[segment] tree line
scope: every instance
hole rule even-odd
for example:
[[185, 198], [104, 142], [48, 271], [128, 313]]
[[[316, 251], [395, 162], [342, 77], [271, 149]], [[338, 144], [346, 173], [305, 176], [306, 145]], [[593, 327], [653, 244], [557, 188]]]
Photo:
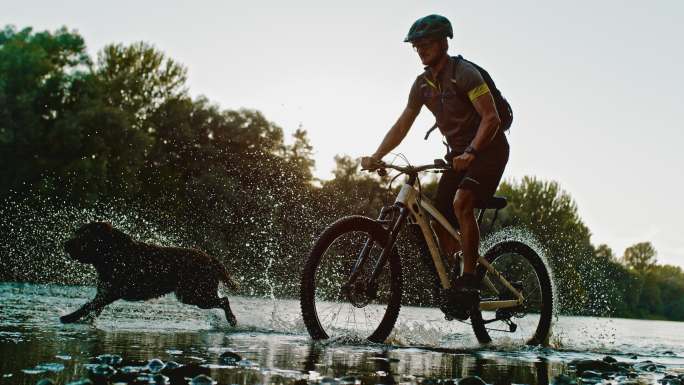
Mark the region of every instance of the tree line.
[[[360, 173], [358, 161], [340, 154], [331, 180], [314, 179], [313, 149], [303, 128], [298, 128], [290, 139], [285, 137], [283, 129], [255, 109], [226, 110], [204, 97], [190, 98], [186, 83], [186, 68], [149, 43], [109, 44], [93, 58], [87, 52], [83, 36], [67, 29], [37, 32], [9, 26], [0, 31], [0, 239], [0, 280], [66, 283], [91, 283], [92, 273], [65, 257], [60, 245], [76, 226], [93, 219], [106, 219], [140, 239], [201, 248], [223, 259], [242, 284], [242, 294], [293, 297], [298, 295], [299, 273], [305, 256], [317, 235], [332, 221], [346, 214], [376, 215], [380, 207], [392, 201], [386, 177]], [[656, 251], [649, 242], [637, 243], [618, 256], [606, 245], [593, 246], [590, 232], [579, 216], [573, 199], [555, 182], [526, 177], [502, 182], [497, 193], [510, 201], [490, 230], [492, 212], [486, 217], [482, 236], [506, 231], [534, 242], [552, 267], [562, 313], [658, 318], [684, 320], [684, 274], [679, 267], [656, 264]], [[407, 276], [417, 277], [406, 284], [406, 302], [417, 305], [433, 305], [427, 266], [406, 262]], [[409, 239], [403, 257], [420, 259], [416, 244]], [[426, 181], [422, 189], [430, 195], [436, 188], [436, 181]]]

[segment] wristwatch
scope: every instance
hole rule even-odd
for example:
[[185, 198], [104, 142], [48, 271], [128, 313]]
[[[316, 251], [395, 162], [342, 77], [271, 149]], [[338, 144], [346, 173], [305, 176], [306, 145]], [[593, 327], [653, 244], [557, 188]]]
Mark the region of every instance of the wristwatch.
[[464, 151], [464, 153], [472, 154], [473, 156], [477, 157], [478, 153], [476, 149], [471, 145], [469, 145]]

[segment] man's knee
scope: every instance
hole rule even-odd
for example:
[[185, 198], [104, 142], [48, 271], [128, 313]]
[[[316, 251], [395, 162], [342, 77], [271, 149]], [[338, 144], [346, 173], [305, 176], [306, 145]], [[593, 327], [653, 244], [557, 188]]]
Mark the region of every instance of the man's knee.
[[454, 211], [457, 217], [462, 218], [460, 217], [472, 216], [474, 211], [475, 197], [474, 192], [468, 189], [459, 189], [456, 194], [454, 199], [453, 204]]

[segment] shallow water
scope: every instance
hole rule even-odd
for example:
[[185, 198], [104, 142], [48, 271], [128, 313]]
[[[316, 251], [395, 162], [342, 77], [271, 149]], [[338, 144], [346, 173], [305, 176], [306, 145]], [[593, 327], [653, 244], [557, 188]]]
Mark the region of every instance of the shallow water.
[[[257, 298], [231, 297], [232, 306], [240, 324], [238, 328], [229, 328], [221, 311], [203, 310], [178, 303], [172, 295], [144, 303], [119, 301], [109, 306], [93, 324], [61, 325], [58, 317], [74, 310], [94, 295], [94, 288], [2, 283], [0, 287], [0, 384], [34, 384], [42, 378], [51, 378], [57, 383], [66, 383], [87, 377], [93, 357], [103, 354], [116, 354], [140, 366], [155, 358], [185, 364], [200, 363], [219, 384], [324, 384], [328, 385], [375, 384], [431, 384], [478, 374], [486, 383], [550, 383], [561, 374], [576, 375], [570, 361], [584, 359], [601, 359], [608, 354], [622, 362], [639, 364], [647, 360], [664, 366], [635, 371], [630, 378], [607, 379], [603, 383], [656, 383], [666, 375], [684, 373], [684, 324], [675, 322], [580, 317], [559, 317], [555, 322], [551, 348], [529, 348], [513, 340], [486, 346], [478, 345], [468, 325], [446, 320], [438, 309], [403, 307], [389, 345], [376, 345], [358, 341], [313, 343], [308, 337], [301, 320], [298, 301]], [[226, 351], [236, 352], [243, 360], [227, 364], [218, 358]]]

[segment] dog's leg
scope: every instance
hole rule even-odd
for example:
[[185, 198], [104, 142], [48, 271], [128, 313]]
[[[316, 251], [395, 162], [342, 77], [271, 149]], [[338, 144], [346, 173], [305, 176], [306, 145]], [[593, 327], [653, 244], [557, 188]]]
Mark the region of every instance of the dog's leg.
[[225, 313], [227, 320], [232, 327], [235, 327], [237, 324], [237, 320], [230, 307], [229, 299], [225, 298], [219, 298], [220, 303], [219, 307], [223, 309]]
[[230, 304], [228, 299], [219, 297], [217, 291], [218, 282], [215, 286], [213, 290], [202, 288], [196, 291], [182, 288], [186, 290], [177, 290], [176, 294], [178, 299], [184, 303], [197, 306], [202, 309], [207, 309], [220, 308], [224, 310], [227, 320], [232, 327], [236, 326], [237, 322], [236, 318], [231, 309]]
[[98, 291], [97, 295], [93, 300], [88, 302], [77, 310], [67, 315], [60, 317], [60, 322], [65, 323], [72, 323], [77, 321], [87, 315], [94, 313], [96, 316], [99, 315], [104, 307], [118, 299], [118, 297], [109, 293], [105, 292], [105, 293]]
[[[204, 299], [200, 301], [196, 301], [192, 303], [202, 309], [207, 309], [220, 308], [224, 310], [227, 320], [231, 326], [235, 327], [237, 324], [237, 320], [230, 307], [229, 299], [216, 296], [214, 298]], [[189, 303], [191, 302], [183, 301]]]

